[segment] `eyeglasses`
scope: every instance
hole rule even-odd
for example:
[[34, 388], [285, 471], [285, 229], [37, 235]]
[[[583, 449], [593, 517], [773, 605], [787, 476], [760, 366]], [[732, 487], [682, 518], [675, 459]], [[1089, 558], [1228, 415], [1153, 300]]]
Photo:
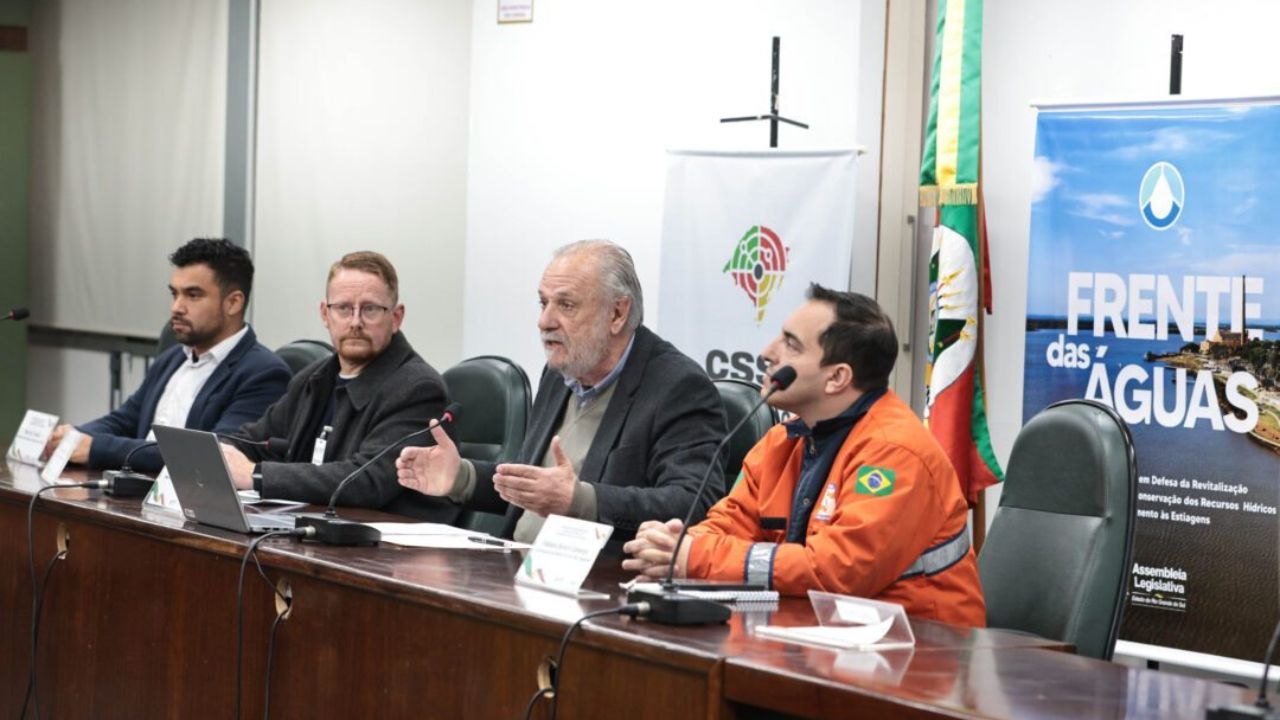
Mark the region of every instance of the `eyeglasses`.
[[[372, 323], [381, 319], [391, 309], [385, 306], [372, 304], [359, 305], [358, 311], [363, 321]], [[327, 303], [326, 307], [337, 319], [350, 320], [358, 309], [350, 303]]]

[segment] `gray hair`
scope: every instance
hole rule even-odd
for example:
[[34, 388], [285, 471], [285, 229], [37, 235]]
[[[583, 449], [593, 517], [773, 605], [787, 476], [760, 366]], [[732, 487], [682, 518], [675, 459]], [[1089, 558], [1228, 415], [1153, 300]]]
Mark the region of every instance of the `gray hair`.
[[599, 280], [608, 300], [611, 304], [624, 297], [629, 298], [631, 302], [626, 327], [627, 332], [634, 332], [643, 321], [643, 293], [631, 255], [622, 247], [611, 241], [603, 239], [591, 239], [572, 242], [555, 250], [553, 260], [582, 252], [592, 254], [598, 261]]

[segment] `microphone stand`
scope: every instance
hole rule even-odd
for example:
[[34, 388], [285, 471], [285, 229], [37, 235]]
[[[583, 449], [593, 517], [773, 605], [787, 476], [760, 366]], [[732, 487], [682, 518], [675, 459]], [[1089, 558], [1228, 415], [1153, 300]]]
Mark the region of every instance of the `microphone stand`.
[[651, 607], [646, 617], [653, 622], [672, 625], [695, 625], [727, 622], [732, 612], [728, 605], [681, 594], [674, 581], [675, 568], [681, 545], [686, 537], [694, 513], [704, 493], [716, 460], [732, 438], [773, 394], [788, 387], [796, 378], [795, 369], [785, 365], [770, 377], [771, 387], [752, 408], [726, 435], [718, 445], [703, 476], [697, 492], [685, 516], [681, 532], [674, 545], [666, 577], [659, 592], [643, 590], [630, 590], [627, 596], [628, 603], [646, 602]]
[[1278, 623], [1269, 643], [1264, 659], [1264, 666], [1260, 684], [1258, 699], [1251, 705], [1210, 706], [1205, 713], [1206, 720], [1280, 720], [1280, 711], [1273, 707], [1267, 699], [1268, 675], [1276, 654], [1277, 647], [1280, 643], [1280, 623]]
[[424, 428], [405, 435], [380, 451], [347, 476], [335, 487], [326, 510], [323, 514], [300, 514], [296, 516], [296, 528], [303, 529], [310, 528], [314, 530], [307, 538], [323, 544], [339, 546], [375, 546], [382, 540], [380, 531], [366, 524], [342, 519], [337, 516], [336, 505], [341, 493], [350, 482], [389, 451], [408, 440], [425, 434], [447, 422], [453, 422], [460, 415], [461, 407], [459, 403], [451, 403], [438, 420]]

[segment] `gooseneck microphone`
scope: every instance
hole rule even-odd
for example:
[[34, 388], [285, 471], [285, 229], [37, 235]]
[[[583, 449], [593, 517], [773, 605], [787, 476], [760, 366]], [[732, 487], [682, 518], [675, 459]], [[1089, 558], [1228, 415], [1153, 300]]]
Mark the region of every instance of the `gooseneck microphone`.
[[674, 573], [680, 547], [688, 532], [692, 518], [705, 491], [716, 460], [732, 438], [773, 394], [790, 386], [796, 380], [797, 372], [790, 366], [783, 366], [770, 375], [770, 388], [726, 435], [717, 446], [684, 519], [683, 526], [674, 546], [666, 577], [662, 583], [662, 592], [656, 593], [639, 590], [628, 592], [628, 603], [644, 602], [649, 604], [650, 610], [646, 616], [649, 620], [663, 624], [688, 625], [727, 622], [732, 611], [725, 605], [680, 594], [674, 581]]
[[30, 314], [29, 309], [25, 307], [19, 307], [12, 309], [2, 316], [0, 316], [0, 320], [20, 321], [28, 318]]
[[348, 475], [335, 487], [324, 515], [310, 514], [298, 514], [296, 522], [296, 528], [310, 528], [314, 530], [307, 538], [321, 543], [331, 545], [358, 546], [375, 545], [380, 542], [381, 534], [377, 529], [361, 523], [341, 519], [337, 517], [336, 505], [342, 492], [350, 482], [381, 457], [406, 441], [427, 433], [436, 427], [456, 421], [462, 411], [460, 403], [455, 402], [448, 405], [440, 417], [425, 428], [409, 433], [389, 445]]
[[220, 440], [227, 440], [237, 444], [248, 446], [259, 447], [277, 457], [287, 457], [289, 448], [289, 443], [288, 439], [279, 437], [271, 437], [265, 440], [259, 441], [251, 440], [247, 438], [226, 433], [214, 433]]

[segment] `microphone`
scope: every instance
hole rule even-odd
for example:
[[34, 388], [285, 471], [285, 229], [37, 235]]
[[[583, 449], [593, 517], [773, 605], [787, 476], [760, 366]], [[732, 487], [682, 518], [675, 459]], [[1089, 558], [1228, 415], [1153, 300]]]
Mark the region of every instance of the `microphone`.
[[279, 437], [271, 437], [262, 441], [256, 441], [243, 437], [230, 434], [218, 433], [214, 433], [218, 438], [224, 440], [228, 440], [239, 444], [263, 448], [267, 452], [279, 457], [287, 457], [290, 446], [288, 439]]
[[19, 307], [12, 309], [2, 316], [0, 316], [0, 320], [22, 321], [28, 318], [30, 314], [29, 309], [25, 307]]
[[158, 444], [154, 441], [147, 441], [135, 447], [126, 454], [122, 467], [118, 470], [105, 472], [103, 478], [105, 494], [120, 498], [133, 498], [144, 497], [151, 489], [154, 483], [154, 479], [147, 475], [135, 472], [130, 468], [130, 462], [134, 454], [145, 448], [153, 447]]
[[308, 538], [327, 545], [359, 546], [375, 545], [380, 542], [381, 534], [378, 530], [362, 523], [344, 520], [337, 517], [336, 504], [342, 492], [350, 482], [389, 451], [399, 446], [406, 441], [429, 432], [436, 427], [456, 421], [461, 413], [461, 403], [454, 402], [447, 406], [438, 420], [424, 428], [407, 434], [386, 447], [348, 475], [335, 487], [324, 515], [310, 514], [297, 514], [296, 528], [313, 528]]
[[628, 603], [645, 602], [651, 606], [647, 618], [660, 624], [689, 625], [727, 622], [731, 614], [730, 608], [723, 604], [682, 595], [674, 582], [674, 573], [679, 549], [687, 534], [694, 513], [706, 489], [715, 461], [732, 438], [773, 394], [790, 386], [796, 380], [797, 372], [790, 366], [783, 366], [770, 376], [770, 388], [724, 437], [717, 447], [703, 477], [684, 519], [682, 530], [676, 541], [661, 594], [633, 589], [628, 594]]
[[1275, 710], [1267, 699], [1268, 675], [1276, 653], [1277, 647], [1280, 643], [1280, 623], [1278, 623], [1269, 643], [1264, 659], [1264, 666], [1262, 674], [1258, 698], [1252, 705], [1209, 706], [1206, 710], [1206, 720], [1242, 720], [1246, 719], [1261, 720], [1280, 720], [1280, 710]]

